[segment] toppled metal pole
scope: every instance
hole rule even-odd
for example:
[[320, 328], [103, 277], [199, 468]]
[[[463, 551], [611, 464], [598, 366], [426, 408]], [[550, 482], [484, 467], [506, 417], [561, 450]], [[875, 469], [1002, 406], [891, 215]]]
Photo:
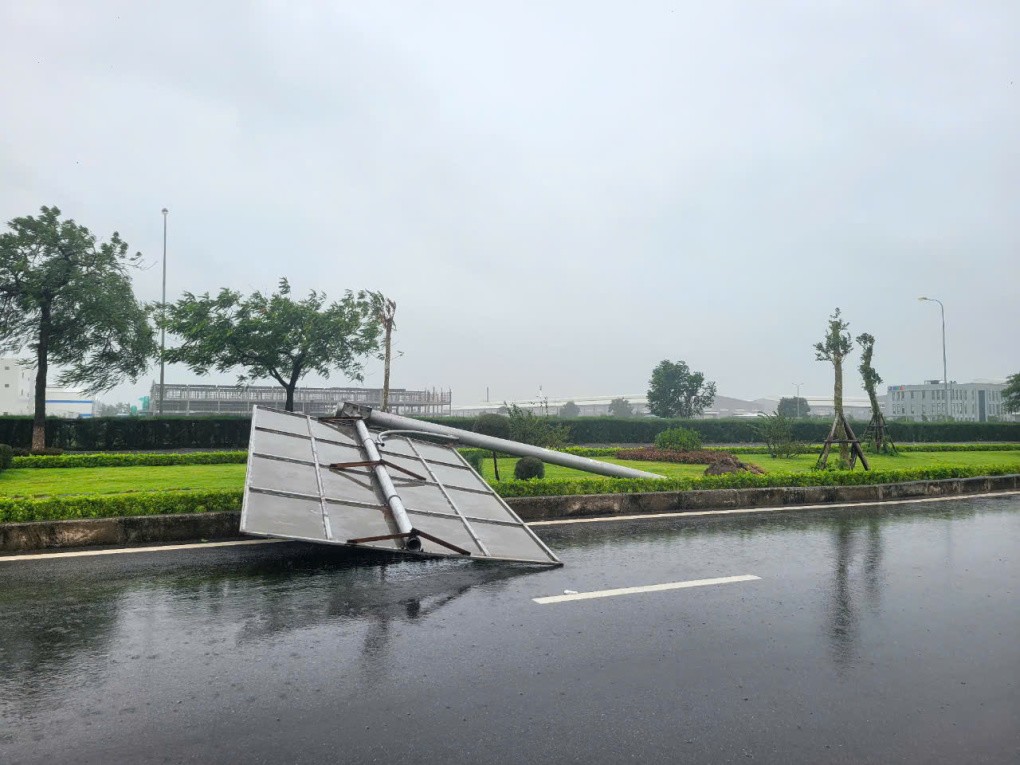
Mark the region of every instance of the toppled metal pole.
[[420, 551], [422, 547], [421, 541], [415, 533], [402, 502], [382, 461], [371, 435], [364, 421], [355, 420], [355, 430], [369, 461], [374, 462], [373, 469], [388, 506], [400, 533], [406, 536], [403, 542], [405, 548], [412, 551]]
[[356, 404], [345, 403], [337, 415], [344, 418], [362, 419], [369, 424], [378, 428], [410, 430], [452, 437], [462, 444], [521, 457], [535, 457], [543, 462], [607, 476], [621, 478], [663, 479], [664, 476], [518, 442], [418, 420], [376, 410]]

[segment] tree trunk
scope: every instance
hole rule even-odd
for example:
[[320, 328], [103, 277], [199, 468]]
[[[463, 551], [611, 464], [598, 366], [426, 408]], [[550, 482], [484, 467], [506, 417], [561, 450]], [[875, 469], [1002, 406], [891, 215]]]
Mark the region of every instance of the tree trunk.
[[50, 305], [44, 302], [41, 309], [40, 326], [37, 351], [37, 371], [34, 398], [34, 415], [31, 442], [31, 451], [39, 451], [46, 448], [46, 387], [48, 371], [48, 346], [50, 330]]
[[381, 408], [383, 412], [388, 412], [390, 383], [391, 351], [392, 323], [387, 323], [385, 327], [384, 375]]
[[840, 441], [839, 445], [840, 455], [840, 467], [844, 469], [849, 466], [850, 445], [846, 443], [848, 436], [844, 426], [842, 358], [837, 358], [833, 360], [835, 377], [834, 384], [834, 407], [837, 425], [836, 432], [836, 439]]
[[296, 384], [297, 383], [293, 382], [291, 384], [284, 386], [286, 391], [285, 410], [289, 412], [294, 412], [294, 400]]
[[875, 390], [873, 385], [868, 385], [867, 391], [872, 411], [872, 421], [874, 424], [874, 445], [876, 453], [882, 453], [885, 439], [884, 430], [884, 418], [882, 414]]

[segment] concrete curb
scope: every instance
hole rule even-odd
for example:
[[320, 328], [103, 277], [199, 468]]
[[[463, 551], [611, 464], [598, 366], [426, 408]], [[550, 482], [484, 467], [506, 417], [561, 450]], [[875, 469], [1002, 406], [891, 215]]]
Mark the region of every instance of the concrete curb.
[[[790, 507], [836, 503], [877, 502], [934, 497], [947, 497], [1020, 490], [1020, 473], [1002, 476], [934, 480], [889, 484], [845, 486], [756, 488], [645, 493], [512, 498], [507, 501], [524, 521], [533, 521], [603, 516], [622, 516], [709, 510], [766, 507]], [[44, 549], [101, 546], [124, 546], [238, 538], [239, 512], [203, 513], [0, 524], [0, 554]]]

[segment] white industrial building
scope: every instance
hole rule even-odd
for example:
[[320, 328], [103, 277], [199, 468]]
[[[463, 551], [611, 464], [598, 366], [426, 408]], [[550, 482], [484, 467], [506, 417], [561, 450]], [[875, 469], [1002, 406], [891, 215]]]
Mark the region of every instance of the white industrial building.
[[[32, 415], [34, 411], [34, 396], [36, 371], [34, 367], [22, 365], [17, 358], [0, 358], [0, 415]], [[63, 388], [46, 387], [46, 411], [48, 416], [72, 418], [92, 417], [94, 409], [94, 400], [79, 390]]]
[[[537, 415], [558, 415], [562, 407], [571, 401], [579, 407], [579, 416], [605, 416], [609, 414], [609, 406], [614, 399], [623, 398], [631, 404], [634, 417], [649, 416], [646, 394], [618, 394], [599, 396], [581, 396], [573, 398], [537, 398], [507, 402], [531, 411]], [[771, 413], [776, 410], [779, 401], [771, 399], [758, 399], [752, 402], [719, 395], [701, 418], [757, 417], [764, 413]], [[844, 397], [843, 405], [846, 416], [852, 419], [869, 420], [871, 415], [870, 401], [865, 397]], [[504, 402], [488, 402], [479, 404], [451, 406], [451, 413], [455, 416], [475, 416], [485, 413], [498, 413], [503, 410]], [[810, 407], [810, 415], [817, 417], [830, 417], [834, 415], [833, 400], [831, 396], [804, 396]]]
[[[952, 420], [980, 422], [1016, 421], [1016, 416], [1005, 411], [1002, 393], [1006, 386], [1004, 382], [988, 381], [977, 381], [969, 383], [950, 381], [948, 387], [950, 405], [948, 415]], [[889, 386], [885, 407], [886, 418], [890, 420], [899, 419], [917, 421], [934, 421], [946, 419], [947, 385], [941, 380], [929, 380], [922, 384]]]
[[[162, 414], [178, 416], [206, 415], [215, 416], [250, 416], [253, 406], [284, 408], [286, 391], [279, 385], [236, 385], [174, 384], [166, 383], [163, 388]], [[345, 401], [375, 408], [381, 407], [382, 388], [299, 387], [294, 392], [294, 411], [314, 416], [333, 415]], [[388, 400], [389, 411], [395, 414], [429, 416], [450, 414], [452, 392], [448, 390], [409, 390], [401, 388], [390, 388]], [[144, 414], [158, 414], [160, 385], [153, 381], [149, 396], [144, 400]]]

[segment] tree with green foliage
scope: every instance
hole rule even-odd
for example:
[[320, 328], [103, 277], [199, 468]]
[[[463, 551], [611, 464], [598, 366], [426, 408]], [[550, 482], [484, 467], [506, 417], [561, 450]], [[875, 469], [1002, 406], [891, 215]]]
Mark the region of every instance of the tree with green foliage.
[[562, 418], [574, 418], [580, 416], [580, 409], [574, 401], [568, 401], [559, 409], [559, 416]]
[[45, 449], [45, 412], [47, 379], [51, 363], [62, 368], [56, 382], [62, 386], [80, 386], [90, 391], [109, 390], [125, 378], [135, 382], [158, 351], [146, 308], [135, 298], [128, 269], [137, 266], [141, 253], [129, 255], [128, 246], [115, 231], [107, 242], [101, 242], [87, 228], [70, 219], [62, 219], [59, 208], [42, 206], [39, 216], [18, 217], [8, 222], [8, 230], [0, 235], [0, 352], [17, 352], [27, 348], [32, 354], [36, 372], [31, 449]]
[[810, 416], [810, 407], [806, 399], [802, 397], [784, 397], [780, 399], [776, 412], [786, 418], [797, 418]]
[[293, 411], [295, 390], [299, 381], [310, 371], [328, 377], [331, 371], [339, 369], [350, 379], [362, 381], [363, 357], [377, 352], [381, 327], [371, 293], [347, 291], [341, 300], [328, 303], [325, 293], [313, 291], [303, 300], [292, 299], [289, 282], [284, 277], [275, 293], [268, 295], [256, 292], [245, 298], [238, 292], [225, 288], [215, 297], [188, 293], [166, 309], [166, 329], [181, 340], [181, 346], [166, 350], [166, 360], [172, 363], [185, 363], [196, 374], [205, 375], [212, 369], [222, 372], [241, 368], [238, 384], [270, 377], [284, 388], [286, 396], [285, 410]]
[[1007, 386], [1002, 392], [1002, 396], [1004, 408], [1007, 412], [1014, 413], [1020, 412], [1020, 372], [1011, 375], [1007, 379]]
[[610, 416], [624, 418], [633, 417], [633, 405], [627, 399], [621, 398], [615, 398], [610, 402], [608, 410]]
[[868, 395], [872, 413], [869, 430], [873, 437], [873, 443], [876, 452], [896, 454], [896, 448], [888, 434], [886, 422], [878, 400], [877, 387], [884, 381], [872, 365], [875, 338], [868, 333], [862, 333], [855, 338], [862, 350], [862, 358], [858, 368], [861, 374], [864, 388]]
[[707, 407], [711, 406], [716, 394], [716, 383], [706, 381], [702, 372], [693, 372], [683, 360], [674, 363], [664, 359], [653, 370], [647, 395], [650, 413], [655, 416], [665, 418], [689, 418], [702, 414]]
[[845, 427], [845, 419], [843, 407], [843, 361], [853, 348], [852, 338], [848, 330], [849, 324], [841, 318], [841, 310], [837, 307], [829, 319], [827, 331], [823, 341], [815, 344], [816, 360], [832, 362], [834, 370], [834, 392], [833, 396], [835, 415], [835, 439], [839, 441], [840, 457], [840, 467], [844, 469], [850, 467], [850, 448], [847, 442], [848, 437]]

